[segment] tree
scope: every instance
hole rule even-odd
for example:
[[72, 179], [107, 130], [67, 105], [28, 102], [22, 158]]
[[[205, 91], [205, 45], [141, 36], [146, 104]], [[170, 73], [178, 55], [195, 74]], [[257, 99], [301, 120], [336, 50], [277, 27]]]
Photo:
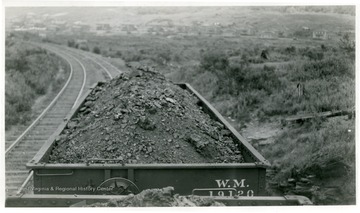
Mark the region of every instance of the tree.
[[339, 44], [341, 49], [345, 50], [346, 52], [351, 53], [355, 52], [355, 41], [354, 41], [350, 39], [350, 35], [347, 33], [345, 34], [344, 34], [342, 38], [340, 40], [340, 44]]
[[211, 71], [213, 72], [218, 70], [220, 71], [224, 70], [229, 67], [229, 62], [226, 54], [222, 52], [218, 51], [208, 51], [202, 56], [201, 61], [201, 68], [202, 68], [207, 71]]
[[68, 47], [75, 47], [75, 41], [73, 40], [68, 40], [67, 43], [68, 43]]
[[93, 53], [98, 54], [102, 53], [101, 52], [100, 48], [97, 46], [96, 45], [93, 49]]

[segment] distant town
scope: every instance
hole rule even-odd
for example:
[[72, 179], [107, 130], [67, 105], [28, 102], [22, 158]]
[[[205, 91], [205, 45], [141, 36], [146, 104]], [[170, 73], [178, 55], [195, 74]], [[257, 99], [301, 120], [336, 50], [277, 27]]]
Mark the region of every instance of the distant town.
[[143, 34], [171, 37], [184, 35], [213, 36], [240, 37], [238, 36], [254, 36], [263, 39], [277, 39], [281, 38], [302, 39], [308, 39], [327, 40], [336, 38], [348, 34], [355, 39], [355, 30], [351, 29], [346, 30], [330, 31], [323, 29], [312, 29], [306, 26], [303, 26], [295, 31], [291, 31], [284, 26], [282, 30], [271, 31], [259, 28], [251, 25], [245, 26], [239, 26], [234, 22], [230, 24], [223, 24], [219, 22], [208, 23], [203, 21], [194, 21], [189, 25], [175, 25], [171, 19], [154, 19], [142, 24], [122, 24], [114, 25], [107, 23], [102, 23], [91, 24], [80, 21], [75, 21], [71, 22], [65, 21], [47, 14], [39, 15], [29, 12], [21, 17], [17, 17], [10, 20], [8, 26], [6, 26], [7, 31], [22, 31], [36, 34], [40, 37], [45, 38], [49, 36], [60, 35], [76, 35], [80, 36], [84, 34], [91, 34], [99, 36], [118, 35], [145, 35]]

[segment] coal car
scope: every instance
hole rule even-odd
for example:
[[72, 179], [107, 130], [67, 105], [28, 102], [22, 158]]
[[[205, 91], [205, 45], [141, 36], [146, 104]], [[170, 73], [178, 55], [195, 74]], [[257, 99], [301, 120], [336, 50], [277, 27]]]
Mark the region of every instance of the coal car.
[[268, 197], [265, 189], [266, 185], [266, 170], [270, 165], [268, 161], [235, 130], [219, 112], [194, 89], [188, 84], [178, 84], [182, 89], [187, 90], [199, 99], [198, 105], [213, 119], [221, 123], [231, 132], [231, 136], [238, 145], [244, 159], [244, 163], [218, 163], [184, 164], [129, 164], [109, 159], [88, 159], [85, 163], [67, 164], [60, 164], [48, 163], [48, 159], [55, 144], [55, 139], [66, 128], [67, 122], [77, 114], [91, 90], [86, 94], [74, 109], [69, 114], [56, 131], [27, 165], [29, 169], [33, 171], [33, 194], [18, 195], [8, 198], [7, 205], [12, 206], [69, 206], [82, 201], [90, 203], [126, 195], [131, 193], [135, 194], [143, 190], [153, 188], [174, 187], [176, 193], [182, 195], [195, 195], [212, 197], [229, 205], [295, 205], [312, 203], [305, 197], [299, 196], [277, 197]]

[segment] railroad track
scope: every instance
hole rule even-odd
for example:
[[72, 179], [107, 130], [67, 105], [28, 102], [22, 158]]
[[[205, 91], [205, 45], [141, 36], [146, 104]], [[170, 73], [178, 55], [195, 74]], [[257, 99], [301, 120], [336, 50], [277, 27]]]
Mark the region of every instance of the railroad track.
[[119, 70], [119, 69], [109, 62], [102, 57], [92, 53], [79, 50], [72, 48], [68, 47], [60, 46], [58, 47], [60, 48], [78, 56], [92, 63], [98, 67], [99, 69], [104, 71], [105, 77], [111, 79], [123, 72]]
[[[94, 81], [96, 82], [103, 79], [98, 79], [90, 78], [92, 81], [87, 78], [87, 73], [88, 71], [85, 66], [73, 52], [61, 50], [59, 47], [46, 45], [41, 45], [42, 47], [54, 52], [66, 60], [70, 67], [70, 74], [66, 83], [60, 92], [54, 99], [25, 131], [15, 140], [7, 140], [5, 145], [6, 183], [6, 195], [8, 196], [12, 194], [19, 193], [32, 177], [32, 173], [26, 168], [26, 163], [31, 160], [41, 147], [53, 133], [63, 121], [63, 120], [70, 110], [74, 107], [86, 88], [91, 86]], [[113, 74], [121, 72], [113, 66], [112, 71], [108, 70], [110, 65], [104, 62], [100, 63], [101, 59], [97, 59], [97, 63], [93, 58], [94, 63], [102, 66], [104, 70], [107, 70], [109, 78], [112, 78], [111, 71]]]

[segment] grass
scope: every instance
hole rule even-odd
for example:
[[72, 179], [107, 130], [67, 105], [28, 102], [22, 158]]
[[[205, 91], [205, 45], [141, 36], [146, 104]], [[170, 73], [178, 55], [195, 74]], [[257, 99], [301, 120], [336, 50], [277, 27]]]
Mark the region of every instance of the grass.
[[[313, 184], [322, 190], [313, 190], [310, 198], [317, 204], [322, 205], [330, 204], [334, 205], [343, 204], [355, 204], [355, 123], [353, 119], [336, 118], [329, 120], [319, 120], [292, 127], [286, 132], [277, 137], [276, 141], [273, 145], [261, 150], [264, 155], [273, 165], [272, 169], [277, 171], [272, 181], [283, 182], [291, 178], [298, 179], [311, 175], [315, 175], [316, 179]], [[329, 192], [328, 188], [334, 188], [338, 191], [336, 195]]]
[[[241, 127], [254, 120], [270, 122], [274, 122], [290, 115], [348, 109], [355, 105], [355, 81], [354, 50], [350, 48], [343, 49], [337, 40], [324, 41], [283, 39], [273, 40], [260, 40], [254, 37], [226, 38], [221, 37], [183, 36], [168, 38], [153, 36], [132, 36], [104, 37], [89, 36], [88, 40], [89, 50], [99, 46], [102, 55], [117, 58], [123, 58], [128, 62], [134, 61], [151, 65], [175, 82], [185, 82], [189, 83], [217, 108], [222, 115], [235, 118]], [[275, 144], [263, 147], [259, 150], [273, 165], [273, 169], [278, 171], [273, 180], [281, 183], [289, 178], [297, 178], [312, 174], [316, 175], [315, 184], [320, 185], [321, 190], [314, 190], [311, 195], [317, 204], [348, 204], [354, 201], [353, 193], [355, 166], [355, 155], [354, 120], [338, 119], [324, 120], [316, 119], [311, 122], [306, 122], [301, 125], [287, 125], [283, 127], [287, 130], [277, 137]], [[299, 83], [305, 86], [304, 95], [298, 96], [297, 87]], [[336, 187], [339, 194], [331, 194], [328, 189], [332, 185]], [[64, 37], [60, 43], [67, 45], [68, 38]], [[261, 56], [263, 51], [267, 52], [268, 57]]]
[[42, 49], [23, 43], [19, 40], [14, 40], [7, 39], [6, 46], [6, 61], [5, 84], [5, 126], [8, 131], [13, 125], [28, 123], [26, 122], [30, 120], [32, 113], [32, 107], [38, 97], [42, 96], [48, 93], [50, 89], [54, 92], [60, 90], [62, 85], [63, 85], [69, 72], [69, 68], [66, 62], [54, 55], [49, 53]]

